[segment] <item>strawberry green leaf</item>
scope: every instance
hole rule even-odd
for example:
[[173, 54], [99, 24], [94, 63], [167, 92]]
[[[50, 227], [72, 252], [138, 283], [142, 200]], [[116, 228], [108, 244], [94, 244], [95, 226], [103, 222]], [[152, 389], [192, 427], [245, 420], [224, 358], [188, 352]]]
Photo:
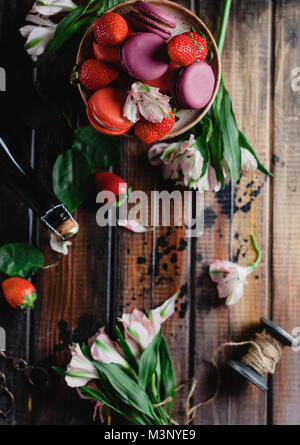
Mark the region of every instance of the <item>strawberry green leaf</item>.
[[69, 149], [58, 157], [54, 165], [52, 174], [53, 186], [54, 191], [59, 200], [67, 207], [70, 212], [73, 212], [84, 201], [88, 194], [91, 181], [92, 169], [86, 156], [78, 150]]
[[44, 257], [42, 253], [35, 247], [27, 244], [19, 243], [13, 244], [7, 244], [0, 247], [0, 270], [4, 273], [10, 276], [15, 276], [23, 278], [27, 278], [33, 276], [40, 268], [44, 266]]
[[74, 132], [74, 138], [72, 147], [84, 153], [92, 166], [98, 168], [107, 168], [121, 162], [121, 155], [119, 141], [116, 137], [104, 135], [95, 130], [91, 125], [77, 128]]

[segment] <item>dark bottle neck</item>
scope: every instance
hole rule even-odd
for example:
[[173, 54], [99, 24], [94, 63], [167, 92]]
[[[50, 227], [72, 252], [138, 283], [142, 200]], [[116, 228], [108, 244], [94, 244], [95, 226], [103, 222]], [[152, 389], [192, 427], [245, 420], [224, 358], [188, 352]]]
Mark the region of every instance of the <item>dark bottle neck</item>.
[[1, 132], [0, 137], [0, 162], [1, 170], [0, 179], [9, 187], [36, 213], [47, 228], [55, 233], [61, 240], [71, 238], [78, 230], [78, 225], [64, 205], [59, 202], [54, 194], [40, 181], [35, 172], [27, 163], [20, 159], [20, 155], [17, 152], [10, 138]]

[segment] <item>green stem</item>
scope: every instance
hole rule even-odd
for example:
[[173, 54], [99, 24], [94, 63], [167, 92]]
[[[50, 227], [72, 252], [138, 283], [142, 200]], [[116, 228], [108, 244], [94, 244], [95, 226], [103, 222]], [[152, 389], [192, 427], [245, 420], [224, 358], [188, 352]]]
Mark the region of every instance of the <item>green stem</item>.
[[228, 23], [230, 12], [231, 4], [232, 0], [225, 0], [221, 21], [219, 34], [217, 44], [219, 51], [220, 58], [221, 58], [223, 50], [226, 34]]
[[262, 257], [262, 253], [261, 250], [258, 245], [254, 235], [250, 235], [251, 240], [253, 244], [255, 250], [257, 254], [257, 258], [256, 259], [251, 265], [248, 266], [252, 268], [253, 271], [256, 267], [257, 267], [260, 262]]

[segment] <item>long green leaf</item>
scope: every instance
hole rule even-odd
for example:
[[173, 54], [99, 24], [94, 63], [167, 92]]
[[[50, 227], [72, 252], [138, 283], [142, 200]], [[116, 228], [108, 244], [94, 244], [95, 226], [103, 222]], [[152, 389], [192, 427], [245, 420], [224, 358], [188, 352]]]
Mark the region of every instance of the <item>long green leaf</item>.
[[104, 364], [94, 361], [93, 363], [96, 368], [103, 373], [104, 373], [110, 383], [113, 387], [120, 395], [125, 402], [130, 406], [134, 408], [152, 418], [153, 416], [153, 409], [149, 398], [145, 391], [116, 364]]
[[239, 141], [239, 134], [235, 118], [232, 107], [232, 103], [228, 92], [224, 86], [223, 96], [221, 105], [220, 110], [220, 114], [221, 134], [223, 150], [223, 156], [228, 166], [231, 175], [234, 181], [238, 180], [240, 176], [241, 166], [241, 153]]
[[149, 346], [146, 348], [141, 356], [139, 363], [139, 369], [138, 373], [140, 386], [145, 390], [150, 380], [156, 369], [157, 365], [159, 349], [162, 337], [162, 332], [161, 329]]
[[135, 371], [139, 370], [138, 369], [138, 365], [135, 357], [131, 349], [125, 339], [118, 326], [114, 326], [119, 339], [119, 345], [121, 348], [124, 354], [124, 356], [126, 360]]
[[[165, 338], [166, 337], [162, 337], [160, 348], [160, 354], [161, 372], [162, 382], [164, 389], [164, 397], [166, 398], [170, 397], [174, 398], [176, 389], [176, 381], [174, 369], [172, 361], [169, 350], [168, 344]], [[173, 401], [168, 404], [170, 414], [173, 402]]]
[[245, 135], [240, 130], [239, 132], [239, 142], [240, 146], [248, 150], [255, 158], [256, 159], [259, 170], [266, 174], [270, 176], [273, 176], [273, 174], [265, 168], [263, 164], [260, 162], [258, 157], [254, 149]]
[[88, 193], [91, 181], [92, 169], [85, 155], [79, 151], [69, 149], [58, 157], [54, 165], [52, 174], [53, 184], [53, 189], [56, 195], [62, 203], [66, 205], [70, 212], [73, 212], [85, 199]]

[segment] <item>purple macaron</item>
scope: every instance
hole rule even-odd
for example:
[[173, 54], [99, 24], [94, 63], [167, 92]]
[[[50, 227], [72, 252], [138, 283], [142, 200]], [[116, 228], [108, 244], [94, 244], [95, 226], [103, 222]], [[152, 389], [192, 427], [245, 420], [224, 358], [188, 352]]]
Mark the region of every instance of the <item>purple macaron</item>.
[[131, 76], [139, 80], [153, 80], [158, 78], [165, 74], [168, 69], [169, 63], [167, 52], [167, 48], [165, 40], [156, 34], [139, 32], [132, 35], [124, 44], [121, 51], [121, 63], [126, 72]]
[[200, 62], [196, 61], [187, 67], [181, 69], [176, 85], [176, 97], [179, 105], [185, 109], [201, 109], [208, 104], [213, 94], [215, 85], [215, 77], [211, 66], [205, 62]]
[[157, 7], [143, 1], [136, 1], [133, 6], [133, 8], [131, 16], [131, 20], [134, 26], [141, 31], [150, 32], [154, 33], [165, 39], [169, 39], [173, 31], [176, 26], [177, 21], [175, 17], [160, 8]]

